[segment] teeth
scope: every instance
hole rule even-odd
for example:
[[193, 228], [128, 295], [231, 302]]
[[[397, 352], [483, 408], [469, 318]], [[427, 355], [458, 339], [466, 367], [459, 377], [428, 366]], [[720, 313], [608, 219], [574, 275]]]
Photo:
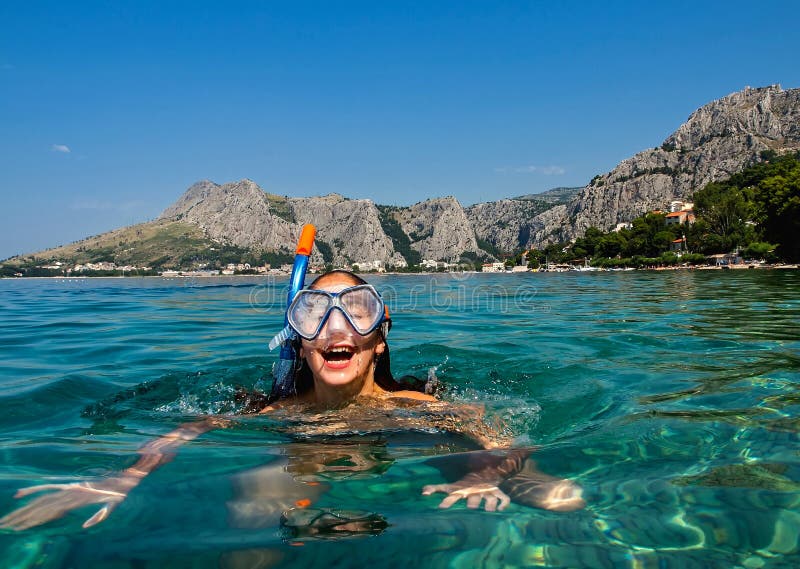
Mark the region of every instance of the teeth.
[[340, 347], [334, 347], [327, 351], [330, 353], [340, 353], [347, 352], [347, 353], [351, 352], [351, 348], [344, 346]]

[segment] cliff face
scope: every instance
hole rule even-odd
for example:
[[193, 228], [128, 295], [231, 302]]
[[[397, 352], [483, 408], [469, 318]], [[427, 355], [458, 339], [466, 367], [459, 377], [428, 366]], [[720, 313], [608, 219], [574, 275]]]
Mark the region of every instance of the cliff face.
[[462, 253], [467, 252], [478, 254], [480, 252], [475, 237], [475, 232], [459, 202], [452, 196], [442, 198], [430, 199], [399, 210], [395, 216], [401, 227], [411, 240], [411, 247], [419, 252], [423, 259], [458, 261]]
[[288, 251], [293, 250], [299, 231], [296, 225], [278, 215], [279, 208], [272, 203], [278, 203], [281, 198], [267, 194], [256, 184], [248, 179], [242, 181], [220, 185], [207, 181], [202, 181], [190, 187], [177, 202], [165, 210], [159, 219], [174, 219], [197, 225], [212, 239], [251, 249]]
[[354, 262], [362, 265], [374, 261], [381, 261], [390, 265], [394, 265], [403, 262], [403, 257], [395, 251], [390, 238], [384, 232], [380, 222], [378, 209], [371, 200], [350, 200], [336, 194], [331, 194], [327, 196], [311, 198], [293, 198], [289, 200], [293, 217], [298, 224], [312, 223], [317, 227], [319, 240], [323, 241], [331, 248], [333, 255], [332, 261], [336, 266]]
[[[362, 266], [377, 260], [391, 266], [403, 264], [405, 259], [396, 249], [382, 227], [378, 209], [372, 200], [351, 200], [336, 194], [310, 198], [284, 198], [266, 193], [253, 182], [245, 180], [220, 186], [205, 180], [190, 187], [176, 203], [165, 210], [160, 219], [180, 221], [199, 226], [207, 237], [244, 248], [291, 252], [304, 223], [313, 223], [317, 228], [319, 241], [323, 241], [323, 247], [317, 247], [312, 257], [313, 262], [329, 261], [336, 265], [356, 263]], [[421, 253], [423, 258], [442, 260], [457, 260], [464, 251], [479, 253], [473, 229], [462, 208], [454, 197], [424, 201], [409, 208], [398, 208], [395, 217], [409, 238], [412, 247]], [[331, 254], [325, 260], [321, 252], [326, 244]]]
[[466, 208], [466, 216], [475, 229], [476, 236], [499, 252], [510, 253], [522, 248], [529, 248], [538, 232], [542, 232], [555, 212], [562, 216], [565, 211], [565, 205], [558, 200], [536, 199], [526, 198], [507, 199], [477, 204]]
[[552, 212], [547, 212], [533, 222], [543, 227], [534, 234], [531, 245], [541, 246], [549, 242], [568, 240], [582, 235], [588, 227], [594, 226], [607, 231], [620, 222], [629, 221], [646, 211], [663, 207], [674, 199], [687, 198], [711, 181], [724, 179], [757, 160], [762, 151], [771, 150], [780, 152], [800, 149], [800, 89], [782, 90], [778, 85], [755, 89], [746, 89], [715, 101], [695, 111], [683, 125], [665, 140], [660, 148], [647, 150], [623, 161], [609, 173], [596, 177], [567, 207], [563, 217], [555, 217]]

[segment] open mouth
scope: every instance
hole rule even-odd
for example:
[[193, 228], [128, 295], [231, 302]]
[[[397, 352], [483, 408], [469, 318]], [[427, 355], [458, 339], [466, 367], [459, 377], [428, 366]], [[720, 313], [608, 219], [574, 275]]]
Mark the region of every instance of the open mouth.
[[347, 364], [352, 358], [355, 352], [354, 348], [350, 346], [334, 346], [334, 347], [327, 349], [322, 352], [323, 357], [327, 363], [337, 365]]

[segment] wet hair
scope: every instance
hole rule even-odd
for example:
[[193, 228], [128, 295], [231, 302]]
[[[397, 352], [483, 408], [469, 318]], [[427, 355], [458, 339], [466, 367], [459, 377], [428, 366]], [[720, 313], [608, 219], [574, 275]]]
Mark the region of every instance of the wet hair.
[[[385, 350], [377, 357], [374, 378], [377, 385], [388, 392], [407, 390], [426, 392], [426, 382], [412, 376], [405, 376], [398, 382], [394, 377], [391, 370], [389, 347], [385, 336], [383, 327], [378, 327], [377, 332], [386, 345]], [[314, 382], [313, 375], [308, 365], [300, 355], [301, 340], [297, 337], [294, 341], [295, 367], [294, 385], [296, 394], [300, 395], [313, 389]], [[244, 412], [256, 412], [279, 399], [279, 395], [273, 390], [270, 396], [242, 391], [237, 395], [237, 399], [244, 402]], [[369, 284], [365, 280], [352, 272], [340, 269], [336, 269], [320, 275], [310, 284], [308, 288], [320, 288], [324, 281], [335, 276], [342, 276], [351, 281], [353, 285]], [[390, 320], [387, 330], [391, 328]]]

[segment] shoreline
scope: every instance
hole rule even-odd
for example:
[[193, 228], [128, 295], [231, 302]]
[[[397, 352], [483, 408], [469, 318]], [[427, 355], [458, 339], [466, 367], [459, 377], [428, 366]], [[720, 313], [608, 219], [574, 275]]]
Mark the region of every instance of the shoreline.
[[[473, 274], [480, 275], [504, 275], [550, 273], [566, 273], [635, 272], [651, 271], [655, 272], [672, 271], [709, 271], [772, 270], [800, 270], [800, 264], [742, 264], [740, 265], [708, 266], [667, 266], [663, 267], [614, 269], [595, 268], [570, 270], [537, 270], [515, 271], [487, 271], [439, 272], [431, 271], [409, 272], [356, 273], [361, 275], [380, 276], [453, 275]], [[112, 279], [116, 280], [129, 279], [160, 279], [167, 280], [247, 278], [252, 279], [270, 277], [289, 277], [290, 273], [273, 273], [271, 274], [243, 274], [237, 275], [209, 274], [197, 275], [193, 274], [164, 276], [160, 275], [102, 276], [76, 275], [35, 276], [27, 277], [0, 277], [0, 280], [38, 280], [71, 279], [79, 280]]]

